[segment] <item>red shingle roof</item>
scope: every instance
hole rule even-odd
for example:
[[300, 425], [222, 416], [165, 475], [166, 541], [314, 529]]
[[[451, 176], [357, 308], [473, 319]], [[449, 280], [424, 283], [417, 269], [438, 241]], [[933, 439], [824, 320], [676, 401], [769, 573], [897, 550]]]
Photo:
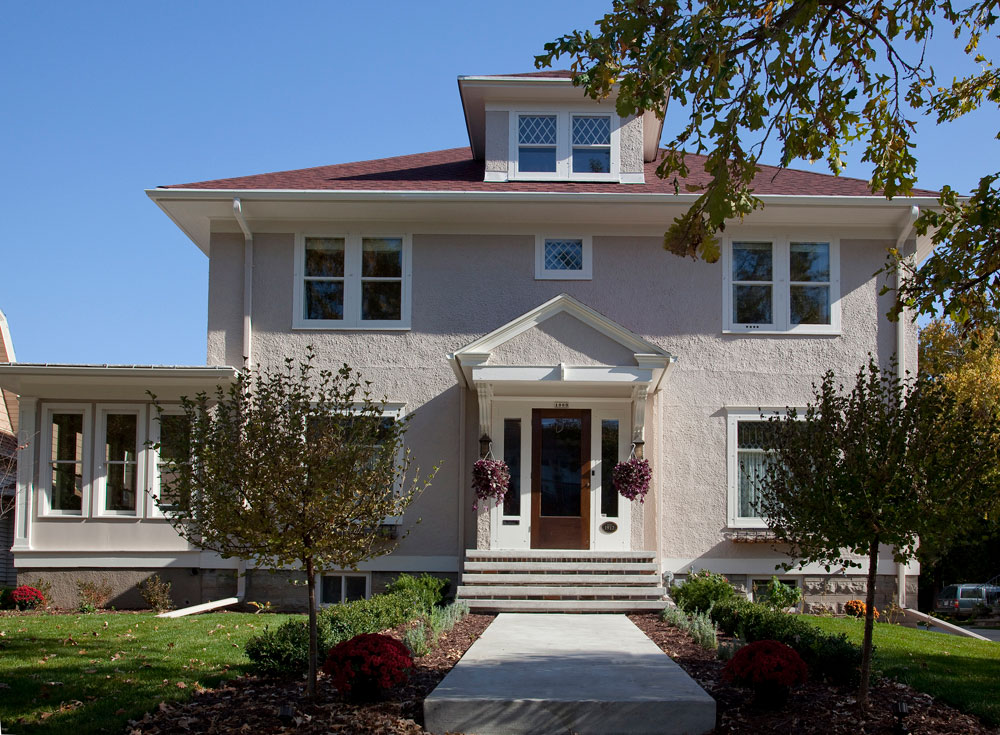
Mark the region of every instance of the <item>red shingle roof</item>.
[[[160, 187], [170, 189], [383, 191], [550, 192], [569, 193], [646, 193], [673, 194], [675, 188], [670, 180], [660, 180], [655, 173], [657, 162], [645, 163], [645, 184], [622, 184], [614, 182], [526, 181], [484, 182], [484, 162], [473, 160], [469, 147], [465, 147], [396, 157]], [[754, 183], [755, 194], [768, 195], [872, 196], [866, 180], [816, 172], [764, 166]], [[692, 175], [680, 182], [680, 193], [686, 193], [686, 184], [706, 184], [710, 177], [703, 170], [704, 156], [689, 154], [687, 158]], [[914, 196], [937, 196], [937, 191], [913, 190]]]

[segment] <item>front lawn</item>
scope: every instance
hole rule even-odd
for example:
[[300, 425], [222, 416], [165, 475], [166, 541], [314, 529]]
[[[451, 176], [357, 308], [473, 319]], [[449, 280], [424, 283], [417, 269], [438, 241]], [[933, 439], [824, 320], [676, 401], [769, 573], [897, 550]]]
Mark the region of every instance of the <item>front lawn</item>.
[[[994, 725], [1000, 724], [1000, 644], [887, 624], [876, 624], [874, 629], [875, 667], [878, 672], [977, 716]], [[853, 642], [862, 643], [864, 621], [851, 618], [830, 618], [804, 616], [826, 632], [845, 633]]]
[[0, 617], [0, 729], [20, 733], [121, 733], [129, 720], [157, 707], [160, 702], [186, 698], [199, 687], [213, 685], [226, 676], [242, 673], [245, 660], [242, 647], [247, 639], [266, 625], [276, 626], [292, 616], [216, 613], [164, 620], [152, 614], [120, 614], [33, 615]]

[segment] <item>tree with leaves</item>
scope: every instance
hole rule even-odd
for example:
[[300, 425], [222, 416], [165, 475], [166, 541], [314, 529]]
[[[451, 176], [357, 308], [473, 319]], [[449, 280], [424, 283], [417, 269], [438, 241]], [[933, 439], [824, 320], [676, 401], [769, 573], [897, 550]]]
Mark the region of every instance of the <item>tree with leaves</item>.
[[790, 408], [785, 416], [771, 416], [764, 444], [770, 459], [758, 473], [759, 510], [777, 539], [796, 561], [786, 568], [815, 562], [830, 566], [863, 567], [858, 558], [867, 558], [867, 590], [859, 705], [867, 707], [879, 548], [892, 547], [896, 561], [903, 564], [915, 556], [919, 540], [939, 539], [962, 534], [989, 508], [998, 506], [1000, 447], [994, 439], [1000, 424], [993, 415], [982, 416], [939, 384], [919, 378], [901, 382], [892, 370], [881, 370], [871, 358], [849, 390], [838, 384], [832, 371], [827, 373], [802, 413]]
[[[673, 0], [613, 0], [611, 11], [596, 22], [596, 31], [574, 31], [548, 44], [535, 61], [539, 69], [569, 56], [575, 84], [596, 100], [617, 92], [617, 110], [622, 116], [652, 109], [663, 118], [667, 99], [682, 127], [668, 143], [656, 175], [673, 180], [678, 190], [691, 173], [685, 153], [706, 154], [707, 185], [692, 187], [699, 195], [687, 212], [676, 219], [665, 234], [664, 247], [670, 252], [714, 262], [719, 257], [718, 234], [730, 220], [741, 219], [763, 205], [752, 191], [761, 156], [771, 141], [780, 146], [780, 165], [823, 160], [836, 175], [845, 169], [845, 148], [854, 142], [862, 145], [862, 160], [872, 165], [871, 190], [890, 198], [912, 193], [917, 163], [913, 139], [918, 118], [927, 115], [940, 125], [982, 107], [1000, 105], [1000, 73], [981, 52], [980, 41], [996, 34], [998, 0], [982, 0], [957, 10], [949, 0], [781, 0], [712, 0], [696, 3]], [[986, 173], [970, 197], [964, 198], [945, 185], [938, 209], [922, 213], [915, 226], [919, 234], [931, 233], [937, 250], [917, 269], [903, 253], [890, 251], [888, 269], [900, 264], [910, 274], [898, 292], [894, 316], [905, 306], [929, 314], [939, 305], [957, 322], [980, 317], [982, 306], [1000, 305], [1000, 173]], [[968, 73], [941, 86], [926, 58], [936, 33], [953, 35], [964, 47]]]
[[385, 416], [385, 403], [374, 399], [368, 383], [346, 364], [335, 372], [317, 369], [311, 348], [299, 364], [287, 358], [282, 369], [247, 369], [229, 387], [181, 400], [187, 428], [186, 451], [161, 453], [160, 505], [179, 534], [199, 548], [247, 560], [256, 567], [279, 569], [300, 566], [306, 576], [309, 618], [309, 696], [315, 696], [317, 667], [316, 578], [327, 569], [354, 569], [363, 561], [389, 552], [393, 545], [383, 532], [385, 518], [401, 516], [412, 500], [429, 484], [430, 477], [421, 481], [403, 444], [407, 422]]

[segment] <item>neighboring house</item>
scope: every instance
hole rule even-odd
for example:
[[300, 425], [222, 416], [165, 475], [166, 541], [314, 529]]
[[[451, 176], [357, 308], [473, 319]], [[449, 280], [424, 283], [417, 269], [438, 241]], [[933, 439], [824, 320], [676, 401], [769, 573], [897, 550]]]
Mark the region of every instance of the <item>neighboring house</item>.
[[[12, 586], [16, 584], [16, 575], [11, 547], [14, 539], [14, 505], [16, 497], [16, 467], [18, 420], [18, 405], [16, 396], [13, 392], [0, 388], [0, 586]], [[15, 356], [8, 323], [4, 314], [0, 310], [0, 362], [14, 362]]]
[[[655, 176], [661, 125], [654, 113], [619, 119], [612, 100], [599, 103], [586, 99], [565, 72], [458, 78], [471, 147], [378, 160], [156, 188], [146, 193], [209, 258], [208, 365], [212, 367], [0, 365], [0, 385], [20, 395], [22, 436], [37, 437], [22, 453], [14, 549], [19, 575], [48, 578], [65, 600], [79, 576], [107, 577], [121, 594], [117, 604], [138, 603], [131, 586], [155, 570], [173, 580], [178, 603], [231, 595], [236, 562], [192, 549], [174, 533], [143, 489], [157, 493], [157, 458], [144, 442], [160, 438], [146, 390], [168, 403], [232, 377], [243, 361], [272, 366], [312, 345], [326, 367], [346, 362], [361, 370], [400, 415], [413, 415], [407, 441], [420, 465], [441, 467], [432, 485], [401, 520], [411, 531], [395, 552], [325, 581], [321, 597], [328, 602], [369, 593], [398, 572], [458, 573], [482, 568], [489, 549], [500, 559], [564, 558], [564, 566], [582, 568], [580, 560], [641, 558], [667, 577], [710, 568], [747, 587], [775, 573], [804, 588], [808, 605], [833, 607], [865, 590], [858, 569], [831, 575], [817, 565], [785, 574], [755, 509], [755, 488], [747, 470], [762, 462], [760, 410], [804, 405], [821, 373], [831, 368], [848, 379], [872, 354], [885, 366], [902, 346], [902, 368], [916, 372], [915, 325], [885, 319], [892, 301], [874, 275], [894, 245], [926, 254], [910, 230], [915, 206], [934, 206], [933, 191], [890, 201], [870, 193], [865, 181], [765, 167], [754, 186], [767, 207], [725, 229], [722, 260], [712, 265], [665, 254], [661, 232], [695, 197], [686, 186], [704, 181], [700, 156], [689, 156], [693, 175], [678, 187]], [[489, 445], [512, 468], [513, 488], [504, 505], [472, 512], [471, 465]], [[644, 503], [625, 501], [611, 488], [610, 470], [634, 449], [653, 464], [653, 485]], [[248, 599], [289, 600], [298, 593], [283, 582], [289, 573], [251, 573]], [[885, 548], [878, 569], [887, 596], [901, 577], [914, 595], [917, 566], [899, 570]]]

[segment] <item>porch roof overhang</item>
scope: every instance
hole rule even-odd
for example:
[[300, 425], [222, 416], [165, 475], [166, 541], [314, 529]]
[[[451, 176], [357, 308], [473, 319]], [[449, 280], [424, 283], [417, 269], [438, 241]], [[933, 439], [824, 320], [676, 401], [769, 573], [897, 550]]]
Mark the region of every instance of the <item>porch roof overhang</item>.
[[179, 366], [0, 363], [0, 386], [24, 397], [55, 400], [106, 399], [149, 400], [148, 391], [165, 400], [176, 399], [183, 395], [193, 396], [202, 391], [211, 392], [217, 385], [228, 385], [237, 378], [238, 370], [229, 366]]
[[[475, 391], [487, 386], [493, 395], [519, 395], [524, 396], [550, 394], [574, 396], [632, 397], [636, 388], [642, 388], [652, 393], [659, 389], [665, 376], [677, 358], [567, 294], [563, 293], [454, 352], [448, 356], [459, 383]], [[618, 343], [633, 353], [634, 365], [569, 365], [562, 363], [550, 365], [490, 365], [490, 360], [496, 348], [553, 317], [565, 312], [599, 333]]]

